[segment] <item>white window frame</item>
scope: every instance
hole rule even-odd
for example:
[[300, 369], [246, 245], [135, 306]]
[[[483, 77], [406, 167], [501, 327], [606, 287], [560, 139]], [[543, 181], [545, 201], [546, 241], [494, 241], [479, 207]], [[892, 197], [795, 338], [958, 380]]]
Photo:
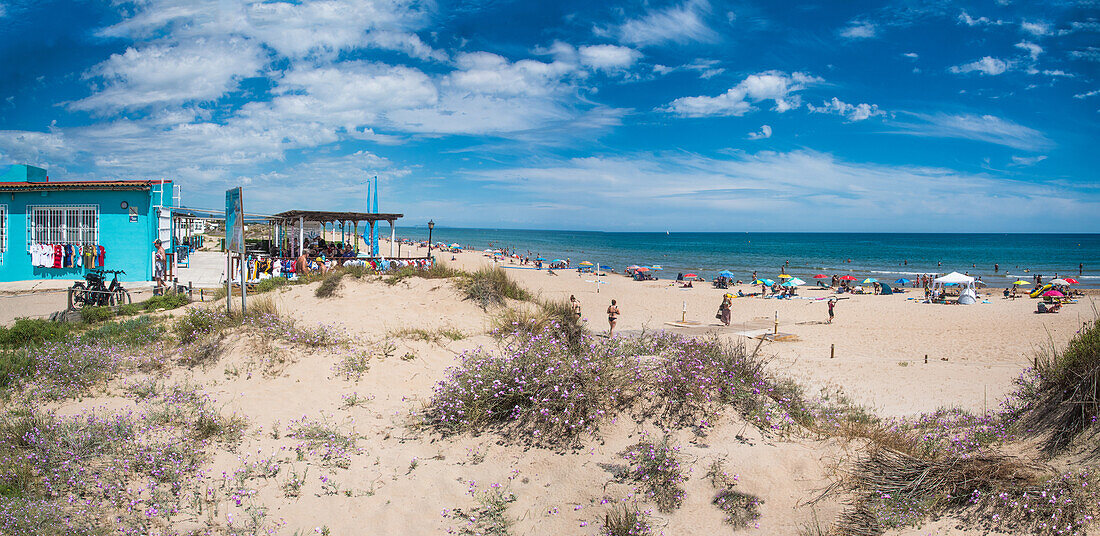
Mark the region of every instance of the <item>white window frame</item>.
[[[100, 221], [99, 205], [34, 205], [27, 207], [27, 244], [29, 253], [31, 245], [37, 243], [75, 245], [83, 246], [88, 245], [98, 245]], [[45, 225], [36, 225], [36, 216], [41, 211], [45, 211]], [[95, 228], [90, 229], [86, 228], [87, 218], [91, 218]], [[42, 233], [38, 233], [41, 227]]]

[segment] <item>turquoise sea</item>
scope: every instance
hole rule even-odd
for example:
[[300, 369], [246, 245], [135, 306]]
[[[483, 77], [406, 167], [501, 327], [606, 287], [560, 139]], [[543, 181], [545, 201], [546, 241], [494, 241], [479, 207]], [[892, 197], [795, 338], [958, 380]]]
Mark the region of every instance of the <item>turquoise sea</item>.
[[[1100, 288], [1100, 234], [915, 234], [869, 233], [639, 233], [494, 229], [442, 228], [437, 226], [431, 235], [434, 242], [458, 243], [476, 250], [503, 246], [524, 255], [569, 259], [574, 264], [586, 260], [612, 266], [617, 271], [630, 264], [664, 266], [660, 278], [674, 278], [678, 272], [694, 272], [708, 279], [726, 268], [747, 281], [755, 269], [763, 277], [774, 277], [787, 262], [787, 272], [809, 281], [812, 274], [850, 274], [889, 281], [922, 273], [969, 272], [996, 287], [1019, 277], [1030, 281], [1038, 273], [1047, 281], [1055, 275], [1077, 278], [1083, 287]], [[398, 228], [400, 237], [421, 240], [427, 239], [428, 229], [424, 228]]]

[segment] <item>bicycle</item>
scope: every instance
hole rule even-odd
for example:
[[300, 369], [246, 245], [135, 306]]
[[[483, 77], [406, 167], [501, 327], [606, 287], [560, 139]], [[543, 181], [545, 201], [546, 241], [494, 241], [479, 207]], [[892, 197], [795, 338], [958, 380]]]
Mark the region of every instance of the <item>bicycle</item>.
[[[85, 274], [87, 284], [78, 281], [69, 289], [70, 303], [70, 308], [81, 308], [87, 306], [107, 306], [120, 305], [132, 303], [129, 293], [117, 279], [120, 274], [125, 275], [125, 271], [119, 270], [112, 270], [94, 269]], [[113, 274], [113, 279], [109, 285], [105, 284], [105, 274]]]

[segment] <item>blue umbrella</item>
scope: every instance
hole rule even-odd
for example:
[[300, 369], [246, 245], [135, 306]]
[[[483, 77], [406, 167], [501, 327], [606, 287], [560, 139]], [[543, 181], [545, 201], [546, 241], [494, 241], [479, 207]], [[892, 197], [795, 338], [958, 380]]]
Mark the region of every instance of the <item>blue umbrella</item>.
[[598, 267], [602, 270], [610, 270], [614, 269], [610, 266], [606, 265], [601, 265]]
[[564, 263], [564, 260], [560, 259], [555, 259], [550, 262], [554, 263]]
[[910, 283], [910, 279], [900, 278], [896, 280], [895, 283], [904, 285]]
[[538, 257], [534, 260], [539, 261], [546, 261], [547, 259], [540, 257]]
[[720, 272], [719, 271], [718, 276], [727, 278], [731, 278], [731, 279], [735, 277], [735, 274], [728, 270], [724, 270]]

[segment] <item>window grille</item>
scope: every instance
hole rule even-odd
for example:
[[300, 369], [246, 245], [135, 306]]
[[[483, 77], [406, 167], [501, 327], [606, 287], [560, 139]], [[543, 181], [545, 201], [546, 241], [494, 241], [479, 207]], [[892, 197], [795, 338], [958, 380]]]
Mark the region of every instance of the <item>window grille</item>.
[[[7, 218], [8, 214], [6, 205], [0, 205], [0, 253], [7, 252], [7, 245], [8, 223]], [[0, 255], [0, 263], [3, 263], [3, 257]]]
[[54, 206], [36, 206], [28, 207], [28, 246], [35, 243], [77, 245], [98, 245], [98, 205], [56, 205]]

